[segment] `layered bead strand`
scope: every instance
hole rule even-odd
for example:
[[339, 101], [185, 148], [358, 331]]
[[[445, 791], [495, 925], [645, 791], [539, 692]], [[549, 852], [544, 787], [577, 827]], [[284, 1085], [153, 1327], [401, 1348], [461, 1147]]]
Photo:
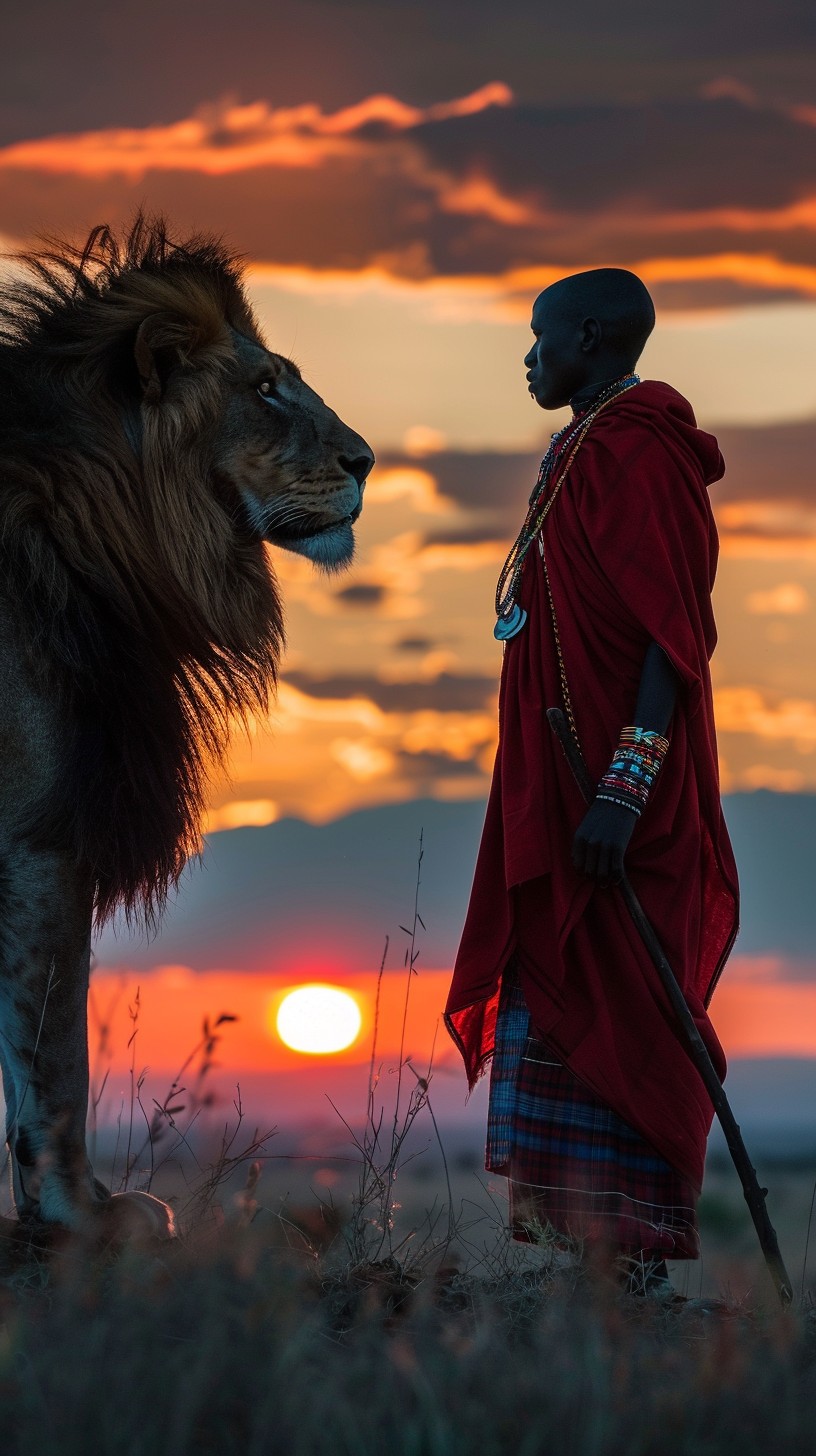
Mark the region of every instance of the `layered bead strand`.
[[[495, 603], [497, 618], [493, 636], [504, 642], [518, 633], [525, 623], [527, 613], [518, 605], [517, 596], [526, 554], [542, 525], [571, 463], [574, 454], [597, 415], [619, 395], [640, 383], [639, 375], [632, 373], [606, 387], [590, 406], [552, 436], [548, 449], [541, 463], [536, 482], [530, 497], [524, 522], [502, 568], [497, 586]], [[549, 495], [548, 490], [556, 462], [567, 458], [567, 467]]]

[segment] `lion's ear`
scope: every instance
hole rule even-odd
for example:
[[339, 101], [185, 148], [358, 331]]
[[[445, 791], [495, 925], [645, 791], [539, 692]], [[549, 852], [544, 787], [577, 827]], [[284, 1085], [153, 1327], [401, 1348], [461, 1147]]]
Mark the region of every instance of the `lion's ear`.
[[165, 392], [171, 372], [183, 361], [177, 327], [173, 327], [172, 321], [159, 315], [152, 315], [142, 321], [137, 330], [134, 345], [134, 357], [142, 390], [143, 403], [159, 404]]

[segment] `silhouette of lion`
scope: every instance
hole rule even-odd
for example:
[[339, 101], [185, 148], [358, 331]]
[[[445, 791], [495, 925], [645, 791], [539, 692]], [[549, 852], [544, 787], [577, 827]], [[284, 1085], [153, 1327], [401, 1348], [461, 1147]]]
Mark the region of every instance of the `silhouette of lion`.
[[231, 720], [267, 710], [283, 641], [282, 608], [265, 541], [304, 555], [326, 572], [348, 564], [372, 451], [305, 383], [293, 362], [267, 350], [247, 300], [237, 260], [214, 238], [172, 242], [164, 222], [140, 217], [121, 240], [97, 227], [82, 250], [58, 243], [22, 257], [0, 295], [0, 636], [0, 1051], [15, 1202], [19, 1216], [75, 1228], [170, 1228], [169, 1209], [144, 1195], [111, 1196], [94, 1178], [84, 1145], [88, 1092], [87, 999], [91, 931], [119, 908], [154, 929], [189, 856], [200, 848], [199, 827], [210, 764], [224, 762]]

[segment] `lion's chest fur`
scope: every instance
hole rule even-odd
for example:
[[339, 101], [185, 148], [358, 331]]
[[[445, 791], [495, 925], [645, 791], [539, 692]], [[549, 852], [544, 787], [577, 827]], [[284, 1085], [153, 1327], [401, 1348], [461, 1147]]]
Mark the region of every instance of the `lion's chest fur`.
[[60, 716], [57, 705], [42, 685], [38, 686], [21, 640], [18, 614], [10, 603], [0, 596], [0, 842], [8, 843], [13, 840], [26, 814], [39, 798], [53, 789], [59, 772]]

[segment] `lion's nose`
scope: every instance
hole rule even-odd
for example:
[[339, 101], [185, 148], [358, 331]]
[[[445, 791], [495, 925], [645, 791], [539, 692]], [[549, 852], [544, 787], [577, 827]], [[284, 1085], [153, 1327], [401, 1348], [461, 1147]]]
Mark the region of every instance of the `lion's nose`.
[[362, 487], [375, 462], [371, 451], [354, 457], [350, 457], [342, 455], [338, 457], [341, 468], [354, 477], [360, 487]]

